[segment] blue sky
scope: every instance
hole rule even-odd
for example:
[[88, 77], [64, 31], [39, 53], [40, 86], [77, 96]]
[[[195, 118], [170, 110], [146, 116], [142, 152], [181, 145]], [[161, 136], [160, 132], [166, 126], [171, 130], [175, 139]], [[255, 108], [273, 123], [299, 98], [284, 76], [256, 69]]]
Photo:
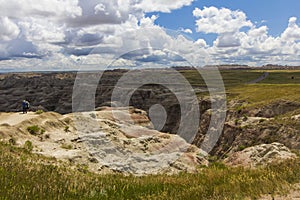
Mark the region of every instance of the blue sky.
[[195, 8], [196, 7], [200, 8], [213, 6], [219, 8], [228, 8], [232, 10], [240, 10], [246, 13], [247, 17], [252, 21], [257, 23], [258, 26], [262, 25], [266, 25], [269, 27], [269, 31], [270, 35], [275, 36], [279, 36], [287, 27], [289, 18], [294, 16], [300, 18], [300, 0], [197, 0], [189, 6], [182, 7], [181, 9], [175, 10], [171, 13], [167, 13], [155, 12], [147, 13], [148, 16], [154, 15], [158, 15], [160, 17], [154, 23], [167, 28], [177, 30], [181, 28], [188, 28], [192, 30], [193, 34], [188, 35], [194, 39], [201, 37], [206, 39], [211, 45], [212, 40], [216, 38], [216, 34], [209, 34], [197, 33], [195, 30], [195, 21], [192, 13]]
[[[0, 71], [9, 70], [13, 71], [32, 70], [63, 70], [76, 69], [80, 64], [85, 63], [87, 68], [107, 67], [111, 62], [118, 67], [134, 67], [138, 64], [153, 67], [158, 65], [175, 66], [186, 65], [182, 58], [197, 66], [225, 64], [244, 64], [252, 66], [261, 66], [267, 64], [300, 65], [300, 0], [163, 0], [52, 0], [0, 0]], [[128, 52], [138, 52], [130, 58]]]

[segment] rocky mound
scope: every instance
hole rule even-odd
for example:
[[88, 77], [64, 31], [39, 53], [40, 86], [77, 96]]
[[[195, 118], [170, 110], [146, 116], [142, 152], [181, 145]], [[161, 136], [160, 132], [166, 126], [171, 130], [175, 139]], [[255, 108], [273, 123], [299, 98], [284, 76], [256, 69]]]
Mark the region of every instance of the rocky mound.
[[296, 154], [292, 153], [287, 147], [282, 144], [278, 143], [273, 143], [271, 144], [266, 144], [258, 145], [244, 149], [243, 151], [233, 153], [233, 154], [229, 155], [229, 157], [224, 160], [225, 163], [232, 166], [257, 167], [255, 166], [265, 165], [269, 163], [281, 161], [287, 159], [291, 159], [296, 157]]
[[[72, 163], [75, 165], [85, 165], [91, 170], [99, 173], [116, 172], [139, 175], [167, 173], [174, 174], [182, 171], [191, 172], [195, 172], [198, 166], [209, 164], [203, 155], [205, 153], [195, 146], [188, 144], [185, 140], [178, 136], [164, 133], [154, 130], [145, 112], [141, 110], [132, 108], [121, 108], [113, 109], [108, 107], [104, 107], [94, 112], [86, 112], [62, 115], [57, 113], [51, 112], [43, 113], [39, 115], [32, 113], [25, 114], [13, 113], [5, 113], [0, 115], [1, 122], [0, 127], [0, 137], [4, 140], [14, 140], [18, 146], [26, 146], [26, 141], [32, 143], [33, 147], [33, 152], [49, 156]], [[113, 118], [116, 113], [121, 116], [124, 116], [124, 120], [120, 119], [116, 120]], [[29, 134], [31, 126], [37, 126], [38, 130]], [[128, 111], [130, 118], [126, 117]], [[15, 117], [16, 121], [12, 122]]]
[[277, 101], [263, 107], [257, 109], [251, 110], [250, 115], [254, 115], [255, 116], [269, 118], [274, 117], [280, 115], [282, 115], [300, 108], [300, 103], [286, 100], [280, 100], [282, 101]]

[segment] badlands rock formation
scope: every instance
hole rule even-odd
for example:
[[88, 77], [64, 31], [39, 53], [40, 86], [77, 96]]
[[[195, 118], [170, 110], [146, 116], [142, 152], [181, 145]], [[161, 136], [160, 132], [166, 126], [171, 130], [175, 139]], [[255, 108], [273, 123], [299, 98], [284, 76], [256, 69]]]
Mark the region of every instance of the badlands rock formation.
[[258, 145], [244, 149], [243, 151], [233, 153], [229, 157], [224, 160], [225, 163], [232, 166], [257, 167], [255, 166], [265, 165], [269, 163], [281, 161], [287, 159], [289, 159], [296, 158], [296, 154], [292, 153], [287, 147], [282, 144], [278, 143], [273, 143], [271, 144], [266, 144]]
[[[34, 147], [33, 152], [73, 163], [75, 165], [79, 164], [85, 165], [91, 170], [99, 173], [116, 172], [139, 175], [166, 173], [177, 173], [181, 171], [191, 172], [195, 172], [199, 166], [208, 164], [207, 160], [203, 156], [205, 152], [202, 151], [195, 146], [189, 144], [179, 136], [163, 133], [152, 129], [152, 125], [144, 111], [132, 108], [117, 108], [103, 107], [93, 112], [83, 112], [63, 115], [52, 112], [43, 113], [39, 115], [31, 112], [27, 114], [13, 113], [0, 113], [0, 137], [4, 140], [15, 140], [18, 146], [23, 146], [26, 141], [30, 141]], [[27, 129], [33, 125], [37, 125], [41, 129], [33, 135], [29, 133]], [[115, 116], [118, 116], [117, 121]]]
[[[233, 100], [227, 103], [227, 116], [223, 131], [217, 143], [209, 154], [224, 158], [227, 154], [239, 151], [241, 146], [248, 147], [260, 144], [269, 144], [275, 142], [279, 142], [291, 149], [300, 149], [300, 129], [299, 112], [300, 104], [296, 102], [287, 100], [280, 100], [263, 106], [249, 107], [245, 100]], [[30, 100], [32, 112], [39, 109], [46, 111], [53, 111], [62, 114], [72, 113], [72, 98], [74, 82], [77, 74], [72, 72], [65, 73], [34, 73], [4, 74], [0, 75], [0, 111], [9, 112], [16, 112], [21, 110], [20, 106], [23, 99]], [[144, 110], [149, 114], [153, 105], [160, 104], [165, 112], [166, 116], [165, 122], [162, 127], [154, 123], [154, 129], [167, 133], [178, 134], [179, 126], [181, 122], [181, 117], [189, 122], [189, 118], [181, 115], [181, 107], [175, 95], [166, 87], [156, 84], [149, 84], [138, 88], [133, 94], [130, 100], [130, 106]], [[112, 70], [104, 73], [95, 89], [94, 102], [96, 108], [106, 105], [111, 106], [111, 96], [117, 82], [127, 71], [125, 70]], [[194, 102], [187, 96], [184, 102], [191, 102], [199, 105], [199, 127], [193, 142], [197, 146], [202, 148], [211, 120], [211, 102], [216, 100], [208, 97], [201, 97], [198, 102]], [[152, 112], [153, 119], [158, 119], [162, 121], [160, 116], [165, 113]], [[195, 86], [194, 90], [200, 92], [205, 91], [205, 88]], [[74, 96], [80, 98], [84, 96], [86, 92], [83, 91]], [[275, 119], [284, 115], [288, 118], [284, 121]], [[87, 83], [85, 91], [89, 91], [88, 88], [92, 86]], [[96, 72], [88, 74], [91, 76], [98, 76]], [[192, 124], [196, 124], [197, 118]], [[165, 71], [161, 73], [169, 73]]]

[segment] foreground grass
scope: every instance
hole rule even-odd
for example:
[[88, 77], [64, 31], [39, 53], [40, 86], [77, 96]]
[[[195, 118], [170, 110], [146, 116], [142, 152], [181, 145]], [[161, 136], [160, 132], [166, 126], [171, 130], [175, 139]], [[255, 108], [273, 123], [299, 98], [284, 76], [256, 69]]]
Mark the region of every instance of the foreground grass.
[[96, 175], [83, 170], [72, 170], [68, 167], [59, 167], [48, 164], [49, 160], [45, 158], [32, 154], [23, 149], [19, 149], [5, 144], [0, 143], [0, 199], [243, 199], [248, 196], [254, 199], [262, 194], [284, 192], [290, 184], [300, 182], [300, 165], [299, 160], [290, 161], [280, 164], [274, 164], [268, 167], [254, 170], [239, 168], [228, 168], [220, 164], [216, 163], [207, 168], [203, 168], [198, 174], [188, 174], [184, 173], [170, 176], [162, 175], [139, 177], [116, 175]]

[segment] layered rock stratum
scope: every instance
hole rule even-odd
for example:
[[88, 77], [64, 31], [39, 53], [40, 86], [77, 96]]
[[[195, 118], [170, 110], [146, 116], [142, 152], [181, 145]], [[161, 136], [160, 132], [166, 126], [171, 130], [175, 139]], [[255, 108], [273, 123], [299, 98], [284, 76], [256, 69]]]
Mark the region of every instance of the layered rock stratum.
[[[232, 153], [240, 151], [245, 148], [261, 144], [270, 144], [274, 142], [281, 143], [290, 149], [300, 150], [300, 120], [299, 113], [300, 106], [299, 102], [287, 100], [281, 100], [273, 101], [268, 104], [259, 106], [249, 106], [247, 101], [234, 99], [227, 102], [227, 112], [226, 120], [222, 133], [214, 147], [209, 153], [220, 158], [224, 158]], [[31, 110], [34, 111], [38, 110], [51, 111], [64, 115], [72, 112], [72, 101], [73, 89], [77, 74], [74, 72], [63, 72], [59, 73], [26, 73], [4, 74], [0, 74], [0, 111], [7, 112], [19, 112], [21, 109], [21, 103], [23, 99], [29, 100], [31, 104]], [[156, 127], [154, 122], [154, 129], [158, 129], [159, 132], [177, 134], [181, 121], [181, 107], [176, 97], [169, 89], [158, 84], [139, 86], [130, 99], [130, 106], [146, 111], [147, 118], [149, 116], [149, 111], [153, 105], [159, 104], [164, 108], [167, 117], [162, 127]], [[95, 108], [97, 110], [103, 106], [111, 106], [111, 98], [115, 85], [127, 70], [115, 70], [105, 72], [97, 84], [94, 98]], [[199, 127], [192, 143], [199, 148], [203, 147], [203, 142], [209, 128], [212, 113], [211, 102], [216, 100], [209, 97], [202, 97], [198, 99], [199, 109], [199, 119], [193, 119], [193, 123], [199, 121]], [[200, 92], [206, 92], [205, 88], [197, 87], [193, 90]], [[162, 114], [153, 112], [154, 119], [160, 117], [154, 116]], [[79, 97], [84, 96], [84, 93], [78, 93]], [[192, 101], [187, 96], [186, 101]], [[165, 71], [161, 73], [169, 73]]]
[[[31, 112], [27, 114], [17, 113], [0, 113], [0, 135], [3, 141], [14, 140], [18, 146], [24, 146], [26, 141], [32, 143], [34, 153], [40, 154], [78, 165], [85, 165], [92, 171], [99, 173], [105, 173], [118, 172], [126, 174], [142, 175], [167, 173], [172, 174], [184, 171], [187, 172], [196, 172], [199, 166], [208, 165], [208, 161], [204, 157], [205, 152], [195, 146], [188, 143], [183, 139], [177, 135], [164, 133], [154, 130], [145, 112], [141, 110], [133, 108], [117, 108], [101, 107], [99, 111], [89, 112], [83, 112], [63, 115], [53, 112], [49, 112], [38, 114]], [[130, 120], [115, 120], [114, 113], [130, 116]], [[30, 134], [28, 128], [35, 125], [40, 129], [34, 134]]]
[[275, 143], [267, 144], [263, 144], [250, 147], [247, 148], [242, 151], [236, 152], [232, 154], [224, 160], [225, 163], [232, 166], [240, 166], [253, 168], [255, 167], [269, 164], [273, 162], [279, 162], [288, 159], [292, 159], [297, 157], [296, 154], [291, 152], [287, 147], [282, 144], [274, 142]]

